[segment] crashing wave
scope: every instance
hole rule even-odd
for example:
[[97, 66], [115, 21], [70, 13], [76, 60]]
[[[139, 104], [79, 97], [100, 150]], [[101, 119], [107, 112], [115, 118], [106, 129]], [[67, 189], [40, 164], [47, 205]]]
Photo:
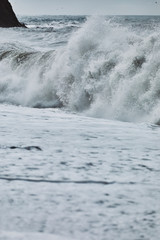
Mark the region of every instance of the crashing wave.
[[121, 26], [102, 17], [92, 17], [79, 29], [73, 33], [67, 45], [53, 51], [44, 52], [23, 50], [12, 44], [6, 47], [1, 47], [0, 52], [0, 102], [33, 107], [65, 107], [74, 111], [82, 111], [86, 114], [91, 116], [123, 120], [124, 121], [150, 121], [159, 122], [160, 96], [160, 34], [157, 32], [149, 32], [145, 31], [141, 33], [134, 31], [126, 26]]

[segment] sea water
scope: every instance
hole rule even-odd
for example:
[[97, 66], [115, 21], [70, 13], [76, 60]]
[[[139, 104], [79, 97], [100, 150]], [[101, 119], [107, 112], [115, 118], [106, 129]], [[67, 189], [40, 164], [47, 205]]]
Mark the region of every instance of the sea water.
[[160, 193], [160, 149], [159, 145], [160, 131], [159, 125], [160, 119], [160, 17], [150, 16], [118, 16], [114, 17], [98, 16], [89, 17], [85, 16], [45, 16], [27, 17], [23, 16], [19, 19], [27, 25], [27, 29], [20, 28], [0, 29], [0, 240], [56, 239], [95, 240], [157, 240], [160, 234], [160, 209], [159, 205]]

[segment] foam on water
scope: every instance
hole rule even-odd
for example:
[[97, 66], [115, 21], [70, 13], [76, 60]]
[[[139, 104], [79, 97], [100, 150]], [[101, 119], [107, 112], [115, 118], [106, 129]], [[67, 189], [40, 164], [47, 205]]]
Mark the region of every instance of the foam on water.
[[68, 238], [64, 237], [56, 236], [51, 234], [39, 233], [26, 233], [22, 232], [24, 233], [14, 232], [5, 232], [0, 231], [0, 240], [28, 240], [28, 239], [33, 240], [37, 239], [40, 240], [69, 240]]
[[[39, 30], [32, 32], [34, 40], [34, 45], [28, 45], [25, 36], [31, 30], [18, 30], [23, 32], [21, 45], [13, 38], [18, 35], [5, 29], [5, 34], [12, 34], [13, 39], [4, 44], [3, 37], [0, 44], [0, 102], [32, 107], [65, 107], [73, 111], [78, 111], [91, 116], [129, 121], [150, 121], [155, 123], [159, 123], [160, 103], [160, 83], [159, 79], [160, 75], [160, 35], [158, 29], [159, 25], [151, 31], [149, 27], [144, 30], [142, 26], [137, 29], [133, 29], [129, 25], [119, 24], [113, 20], [107, 20], [103, 17], [91, 17], [82, 25], [80, 29], [72, 31], [66, 38], [67, 43], [63, 44], [59, 44], [58, 48], [54, 47], [46, 50], [45, 46], [38, 50], [34, 46], [36, 41], [47, 45], [45, 35], [40, 39]], [[53, 33], [51, 31], [48, 42], [51, 44], [51, 37]], [[63, 38], [66, 33], [63, 32]]]
[[[80, 240], [136, 240], [145, 240], [149, 239], [156, 240], [160, 233], [160, 209], [159, 205], [160, 193], [159, 185], [160, 181], [159, 148], [160, 128], [154, 125], [129, 123], [102, 119], [96, 119], [66, 112], [59, 109], [37, 109], [7, 105], [2, 104], [0, 118], [0, 154], [1, 158], [0, 165], [0, 240], [35, 240], [64, 239], [68, 238]], [[55, 234], [61, 236], [56, 238]]]

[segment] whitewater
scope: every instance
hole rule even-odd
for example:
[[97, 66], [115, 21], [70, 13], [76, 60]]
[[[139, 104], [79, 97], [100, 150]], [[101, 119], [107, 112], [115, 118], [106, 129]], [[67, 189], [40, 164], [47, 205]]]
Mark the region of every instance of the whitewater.
[[160, 233], [160, 209], [159, 205], [160, 193], [160, 149], [159, 145], [160, 131], [160, 17], [156, 16], [26, 16], [19, 16], [20, 20], [26, 24], [27, 28], [20, 28], [0, 29], [0, 240], [33, 240], [37, 239], [50, 240], [129, 240], [157, 240]]

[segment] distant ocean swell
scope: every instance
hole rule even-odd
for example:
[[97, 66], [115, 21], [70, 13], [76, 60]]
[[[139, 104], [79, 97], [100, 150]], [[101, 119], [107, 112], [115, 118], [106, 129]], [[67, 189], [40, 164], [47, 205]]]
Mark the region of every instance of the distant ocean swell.
[[12, 42], [0, 45], [0, 102], [32, 107], [37, 107], [41, 108], [48, 107], [64, 107], [72, 111], [84, 112], [85, 114], [90, 116], [122, 120], [123, 121], [147, 121], [156, 123], [160, 123], [160, 35], [158, 31], [151, 32], [146, 30], [143, 32], [136, 31], [126, 26], [121, 26], [102, 17], [91, 17], [79, 29], [73, 32], [67, 44], [56, 49], [48, 51], [34, 51], [30, 48], [24, 47]]

